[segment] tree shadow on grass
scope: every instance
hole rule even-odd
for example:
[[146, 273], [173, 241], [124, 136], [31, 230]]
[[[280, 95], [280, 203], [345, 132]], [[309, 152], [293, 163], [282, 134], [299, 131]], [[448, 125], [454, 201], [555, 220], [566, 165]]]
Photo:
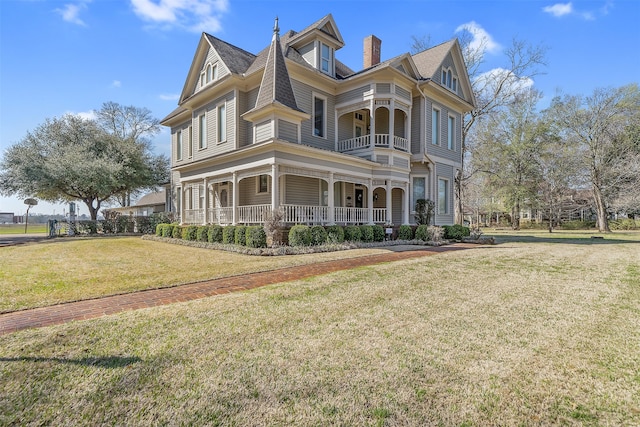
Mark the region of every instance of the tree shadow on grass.
[[57, 357], [30, 357], [24, 356], [22, 357], [0, 357], [0, 362], [52, 362], [64, 364], [69, 364], [83, 366], [89, 366], [105, 368], [121, 368], [143, 361], [138, 357], [123, 357], [117, 356], [95, 357], [71, 358], [70, 359]]
[[602, 235], [586, 237], [563, 237], [524, 235], [509, 235], [507, 236], [499, 235], [494, 236], [496, 244], [513, 243], [553, 243], [566, 244], [589, 245], [600, 245], [623, 244], [640, 244], [640, 240], [631, 240], [618, 238], [614, 235]]

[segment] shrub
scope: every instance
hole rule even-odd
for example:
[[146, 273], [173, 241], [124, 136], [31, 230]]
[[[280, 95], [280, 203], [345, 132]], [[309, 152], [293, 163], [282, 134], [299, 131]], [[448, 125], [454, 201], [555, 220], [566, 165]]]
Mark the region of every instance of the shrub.
[[253, 248], [262, 248], [267, 246], [266, 232], [262, 226], [251, 226], [246, 228], [246, 246]]
[[180, 225], [176, 224], [177, 225], [174, 225], [172, 229], [172, 233], [171, 237], [174, 238], [178, 239], [182, 237], [182, 228]]
[[316, 225], [311, 227], [310, 231], [311, 235], [311, 245], [322, 245], [326, 243], [328, 235], [324, 227], [319, 225]]
[[310, 246], [312, 241], [311, 231], [309, 227], [305, 225], [295, 225], [290, 229], [288, 237], [290, 246]]
[[425, 241], [425, 242], [430, 240], [429, 227], [428, 225], [419, 225], [416, 230], [415, 234], [415, 238], [419, 240]]
[[[640, 221], [635, 220], [630, 218], [625, 218], [627, 219], [622, 219], [610, 221], [609, 224], [611, 230], [635, 230], [640, 228]], [[595, 227], [595, 222], [594, 225]]]
[[135, 222], [134, 222], [133, 218], [127, 215], [120, 215], [115, 219], [116, 225], [115, 229], [116, 233], [130, 233], [134, 231]]
[[175, 228], [176, 224], [165, 224], [165, 225], [162, 231], [162, 237], [173, 237], [173, 229]]
[[364, 242], [373, 242], [374, 240], [374, 236], [373, 227], [370, 225], [362, 225], [360, 226], [361, 236], [361, 240]]
[[152, 234], [155, 229], [155, 225], [153, 225], [150, 216], [137, 216], [133, 218], [136, 232], [144, 234]]
[[192, 241], [196, 241], [197, 237], [197, 233], [198, 227], [194, 225], [188, 225], [190, 226], [182, 227], [182, 236], [181, 236], [183, 240]]
[[360, 241], [362, 237], [362, 233], [361, 232], [360, 227], [351, 225], [352, 226], [347, 226], [344, 231], [345, 233], [345, 240], [347, 241], [356, 242]]
[[414, 217], [418, 225], [429, 225], [435, 209], [435, 202], [429, 199], [417, 199], [416, 202], [415, 209], [416, 213]]
[[81, 220], [83, 221], [78, 221], [78, 225], [77, 230], [79, 234], [97, 234], [98, 225], [97, 221], [89, 220]]
[[441, 241], [443, 237], [444, 231], [441, 227], [435, 226], [430, 226], [428, 227], [429, 239], [430, 241], [439, 242]]
[[155, 235], [159, 237], [161, 237], [163, 234], [164, 229], [167, 224], [166, 224], [161, 223], [156, 225]]
[[200, 242], [207, 242], [208, 240], [208, 233], [209, 227], [207, 226], [197, 226], [196, 240]]
[[385, 240], [385, 232], [384, 227], [383, 227], [379, 225], [375, 225], [371, 227], [373, 228], [374, 241], [377, 242], [381, 242]]
[[207, 238], [208, 242], [211, 243], [222, 243], [223, 241], [223, 228], [219, 225], [212, 225], [208, 227]]
[[444, 232], [444, 239], [460, 240], [464, 237], [470, 236], [470, 231], [469, 227], [467, 227], [457, 224], [452, 225], [447, 225], [443, 226]]
[[101, 224], [103, 233], [106, 234], [115, 233], [115, 220], [106, 219], [101, 222]]
[[399, 229], [398, 235], [398, 239], [403, 240], [412, 240], [413, 238], [413, 230], [411, 226], [409, 225], [401, 225]]
[[344, 243], [345, 235], [343, 227], [338, 225], [332, 225], [327, 227], [327, 241], [334, 243]]
[[235, 242], [235, 226], [225, 226], [223, 230], [223, 243], [226, 244], [234, 244]]
[[246, 228], [248, 227], [240, 225], [235, 227], [235, 244], [238, 245], [245, 246], [246, 244]]

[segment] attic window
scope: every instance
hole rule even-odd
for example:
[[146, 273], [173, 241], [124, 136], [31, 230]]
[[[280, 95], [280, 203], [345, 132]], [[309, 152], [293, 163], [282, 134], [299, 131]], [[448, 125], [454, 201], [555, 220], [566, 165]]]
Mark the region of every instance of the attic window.
[[333, 65], [332, 50], [329, 46], [324, 44], [325, 43], [320, 43], [320, 67], [322, 72], [329, 74], [333, 74]]
[[203, 86], [212, 82], [213, 81], [217, 80], [218, 76], [218, 68], [217, 64], [207, 63], [207, 64], [201, 73], [200, 78], [200, 85]]
[[442, 85], [448, 88], [454, 92], [457, 92], [457, 77], [453, 76], [453, 74], [450, 68], [445, 69], [444, 67], [442, 70], [442, 77], [441, 81]]

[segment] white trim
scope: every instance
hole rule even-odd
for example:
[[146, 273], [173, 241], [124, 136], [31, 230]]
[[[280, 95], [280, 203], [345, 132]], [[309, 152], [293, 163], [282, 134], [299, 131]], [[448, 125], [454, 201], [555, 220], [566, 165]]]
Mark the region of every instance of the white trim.
[[[328, 106], [327, 97], [318, 93], [314, 91], [312, 94], [312, 127], [312, 136], [323, 139], [327, 139], [328, 117], [327, 118]], [[323, 121], [322, 125], [323, 127], [322, 131], [323, 135], [316, 135], [316, 127], [315, 123], [316, 115], [316, 98], [323, 100]]]
[[[451, 205], [451, 192], [450, 179], [441, 176], [437, 176], [437, 215], [451, 215], [451, 209], [450, 203]], [[445, 211], [443, 212], [440, 211], [440, 181], [446, 182], [445, 191]]]
[[198, 115], [198, 150], [203, 150], [207, 148], [207, 109], [202, 112], [203, 113]]
[[[456, 125], [457, 121], [455, 116], [451, 114], [448, 114], [447, 127], [447, 148], [450, 150], [455, 151], [456, 147], [456, 135], [457, 137]], [[450, 126], [451, 120], [453, 120], [453, 126]]]
[[[227, 108], [226, 101], [221, 103], [216, 106], [216, 143], [221, 144], [227, 141]], [[224, 115], [224, 122], [222, 127], [220, 118], [223, 117], [220, 112], [221, 109], [223, 109]]]
[[[439, 108], [432, 105], [431, 124], [431, 145], [440, 146], [442, 145], [441, 136], [441, 114], [442, 110]], [[434, 112], [437, 112], [437, 131], [436, 135], [437, 139], [435, 143], [433, 138], [434, 132]]]

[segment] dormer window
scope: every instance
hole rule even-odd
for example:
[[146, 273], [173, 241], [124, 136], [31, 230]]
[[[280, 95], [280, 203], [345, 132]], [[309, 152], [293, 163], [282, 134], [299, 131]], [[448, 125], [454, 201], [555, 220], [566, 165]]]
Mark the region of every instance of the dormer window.
[[321, 70], [326, 73], [331, 74], [331, 62], [332, 64], [331, 57], [331, 51], [330, 47], [322, 43], [321, 44]]
[[212, 82], [213, 81], [217, 80], [218, 76], [218, 68], [217, 64], [207, 63], [204, 69], [201, 73], [200, 78], [200, 85], [203, 86]]
[[441, 81], [442, 85], [448, 88], [454, 92], [457, 92], [457, 77], [454, 76], [451, 69], [444, 69], [443, 67], [442, 72], [442, 77]]

